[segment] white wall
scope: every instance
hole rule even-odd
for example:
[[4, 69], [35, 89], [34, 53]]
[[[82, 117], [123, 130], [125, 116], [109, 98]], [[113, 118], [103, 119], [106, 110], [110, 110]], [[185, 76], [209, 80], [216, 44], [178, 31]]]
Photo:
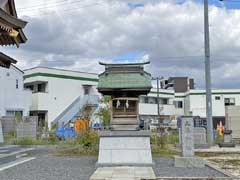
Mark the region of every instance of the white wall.
[[[166, 110], [164, 110], [168, 113], [161, 113], [163, 114], [167, 114], [171, 112], [173, 113], [171, 115], [179, 116], [180, 115], [191, 115], [195, 116], [206, 117], [206, 100], [205, 91], [203, 90], [190, 90], [189, 92], [183, 93], [175, 93], [171, 90], [160, 90], [160, 98], [168, 98], [169, 100], [169, 104], [173, 104], [174, 101], [182, 101], [183, 103], [183, 108], [173, 108], [175, 109], [170, 111]], [[224, 99], [227, 98], [235, 98], [235, 103], [236, 105], [240, 105], [240, 89], [229, 89], [225, 90], [223, 89], [221, 90], [213, 90], [212, 93], [213, 116], [225, 116], [225, 104]], [[145, 115], [157, 115], [157, 105], [155, 104], [146, 104], [142, 102], [139, 106], [140, 110], [140, 114]], [[157, 94], [155, 93], [150, 93], [149, 96], [157, 96]], [[220, 97], [220, 100], [216, 100], [215, 98], [216, 96]], [[154, 89], [152, 89], [153, 92], [157, 91]]]
[[[10, 68], [9, 69], [0, 67], [0, 116], [4, 116], [6, 115], [6, 111], [23, 111], [23, 116], [28, 116], [29, 114], [29, 109], [31, 105], [31, 91], [25, 90], [24, 91], [23, 84], [23, 73], [19, 70], [14, 67], [15, 66], [10, 66]], [[16, 78], [18, 81], [18, 90], [16, 87]]]
[[[157, 106], [157, 104], [150, 104], [140, 103], [139, 106], [139, 114], [142, 115], [158, 115]], [[163, 115], [172, 115], [176, 113], [174, 105], [170, 104], [172, 105], [160, 105], [160, 111], [161, 109], [160, 114]]]
[[[224, 99], [227, 98], [235, 98], [235, 101], [236, 105], [240, 105], [240, 90], [234, 89], [236, 90], [214, 90], [212, 91], [213, 95], [212, 96], [212, 102], [213, 116], [225, 116], [225, 104]], [[206, 117], [206, 97], [203, 90], [191, 90], [189, 96], [188, 94], [190, 101], [190, 111], [192, 111], [193, 115], [196, 116]], [[220, 97], [220, 100], [216, 100], [215, 97], [218, 96]]]
[[[93, 86], [89, 94], [98, 94], [96, 88], [97, 82], [83, 80], [79, 80], [67, 78], [48, 77], [42, 76], [36, 76], [25, 79], [25, 83], [35, 82], [40, 81], [44, 81], [48, 82], [48, 91], [45, 93], [33, 93], [33, 105], [30, 110], [44, 110], [48, 111], [48, 123], [50, 128], [52, 122], [60, 114], [70, 105], [72, 104], [74, 100], [80, 96], [84, 95], [83, 85], [91, 85]], [[55, 75], [63, 75], [69, 77], [78, 77], [97, 78], [97, 75], [95, 74], [82, 73], [69, 71], [52, 69], [46, 68], [34, 68], [36, 69], [26, 70], [25, 75], [33, 74], [38, 72], [50, 74]]]

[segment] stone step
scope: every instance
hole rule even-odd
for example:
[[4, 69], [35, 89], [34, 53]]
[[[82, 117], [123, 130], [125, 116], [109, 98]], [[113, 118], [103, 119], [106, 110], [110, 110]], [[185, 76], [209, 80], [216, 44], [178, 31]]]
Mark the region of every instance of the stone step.
[[111, 125], [111, 129], [113, 130], [126, 131], [138, 130], [139, 129], [139, 125]]
[[145, 167], [123, 166], [120, 166], [116, 167], [99, 167], [93, 174], [90, 178], [90, 180], [136, 180], [147, 179], [152, 180], [156, 179], [156, 176], [152, 168], [153, 167]]
[[114, 125], [137, 125], [140, 123], [136, 120], [132, 119], [122, 119], [120, 120], [116, 119], [118, 120], [115, 119], [111, 121], [111, 124]]
[[137, 115], [133, 114], [134, 115], [128, 114], [129, 115], [123, 114], [115, 114], [114, 113], [113, 118], [137, 118]]

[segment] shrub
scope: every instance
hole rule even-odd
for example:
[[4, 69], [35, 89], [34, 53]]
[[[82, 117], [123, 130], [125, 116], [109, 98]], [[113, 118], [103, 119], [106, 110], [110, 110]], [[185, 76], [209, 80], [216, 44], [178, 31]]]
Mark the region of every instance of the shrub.
[[179, 142], [179, 137], [178, 133], [170, 133], [167, 137], [168, 141], [167, 139], [168, 143], [169, 144], [178, 144]]
[[82, 145], [84, 147], [92, 147], [98, 145], [99, 141], [99, 137], [97, 133], [93, 131], [84, 131], [80, 136], [76, 138], [77, 143]]
[[51, 132], [50, 134], [49, 132], [48, 143], [49, 144], [56, 144], [60, 141], [59, 140], [55, 132]]
[[163, 149], [167, 147], [168, 141], [167, 135], [165, 134], [161, 134], [155, 133], [151, 135], [150, 140], [152, 145], [154, 146], [158, 146], [158, 147]]
[[53, 154], [61, 156], [72, 156], [91, 155], [97, 155], [98, 151], [99, 138], [97, 132], [92, 131], [88, 130], [81, 133], [81, 135], [75, 138], [69, 138], [62, 144], [54, 151], [53, 150]]

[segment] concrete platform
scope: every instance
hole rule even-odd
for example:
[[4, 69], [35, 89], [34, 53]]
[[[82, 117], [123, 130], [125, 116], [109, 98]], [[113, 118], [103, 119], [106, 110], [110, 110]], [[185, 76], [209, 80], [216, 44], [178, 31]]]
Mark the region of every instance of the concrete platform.
[[206, 161], [201, 158], [197, 157], [180, 157], [176, 156], [175, 158], [174, 156], [174, 166], [177, 167], [181, 167], [194, 168], [192, 167], [199, 168], [204, 168], [206, 164]]
[[217, 145], [215, 146], [213, 146], [208, 149], [195, 149], [195, 152], [208, 153], [229, 153], [227, 154], [232, 153], [240, 153], [240, 146], [238, 145], [237, 145], [233, 148], [226, 148], [228, 147], [221, 148]]
[[157, 178], [156, 177], [152, 168], [150, 167], [133, 167], [123, 166], [121, 167], [102, 167], [98, 168], [90, 178], [90, 180], [134, 180], [149, 179], [153, 180]]
[[150, 133], [147, 131], [109, 131], [107, 132], [101, 132], [100, 136], [99, 153], [97, 166], [151, 166], [153, 165], [152, 158], [150, 142]]

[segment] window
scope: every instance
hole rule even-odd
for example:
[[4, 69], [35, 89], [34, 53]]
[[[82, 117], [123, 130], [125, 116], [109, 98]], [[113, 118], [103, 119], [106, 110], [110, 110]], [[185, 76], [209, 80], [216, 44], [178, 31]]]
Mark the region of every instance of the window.
[[153, 97], [149, 97], [148, 99], [148, 103], [151, 104], [157, 104], [157, 98]]
[[164, 98], [162, 100], [161, 98], [162, 104], [166, 105], [167, 103], [168, 105], [168, 99]]
[[40, 83], [42, 84], [38, 84], [37, 87], [37, 92], [46, 92], [46, 83]]
[[147, 105], [148, 101], [148, 97], [144, 97], [144, 103], [146, 103]]
[[226, 98], [224, 99], [225, 105], [226, 106], [234, 106], [235, 104], [235, 98]]
[[83, 85], [84, 93], [84, 95], [89, 95], [90, 93], [91, 86], [89, 85]]
[[19, 87], [19, 82], [17, 78], [16, 80], [16, 89], [20, 88]]
[[219, 96], [215, 96], [215, 100], [220, 100], [222, 98]]
[[34, 87], [33, 85], [30, 85], [26, 86], [26, 89], [31, 89], [29, 90], [33, 91]]
[[23, 112], [21, 111], [11, 111], [7, 110], [6, 112], [6, 116], [10, 117], [21, 116], [23, 115]]
[[180, 108], [178, 109], [183, 108], [183, 102], [181, 101], [175, 101], [174, 104], [175, 104], [175, 108]]

